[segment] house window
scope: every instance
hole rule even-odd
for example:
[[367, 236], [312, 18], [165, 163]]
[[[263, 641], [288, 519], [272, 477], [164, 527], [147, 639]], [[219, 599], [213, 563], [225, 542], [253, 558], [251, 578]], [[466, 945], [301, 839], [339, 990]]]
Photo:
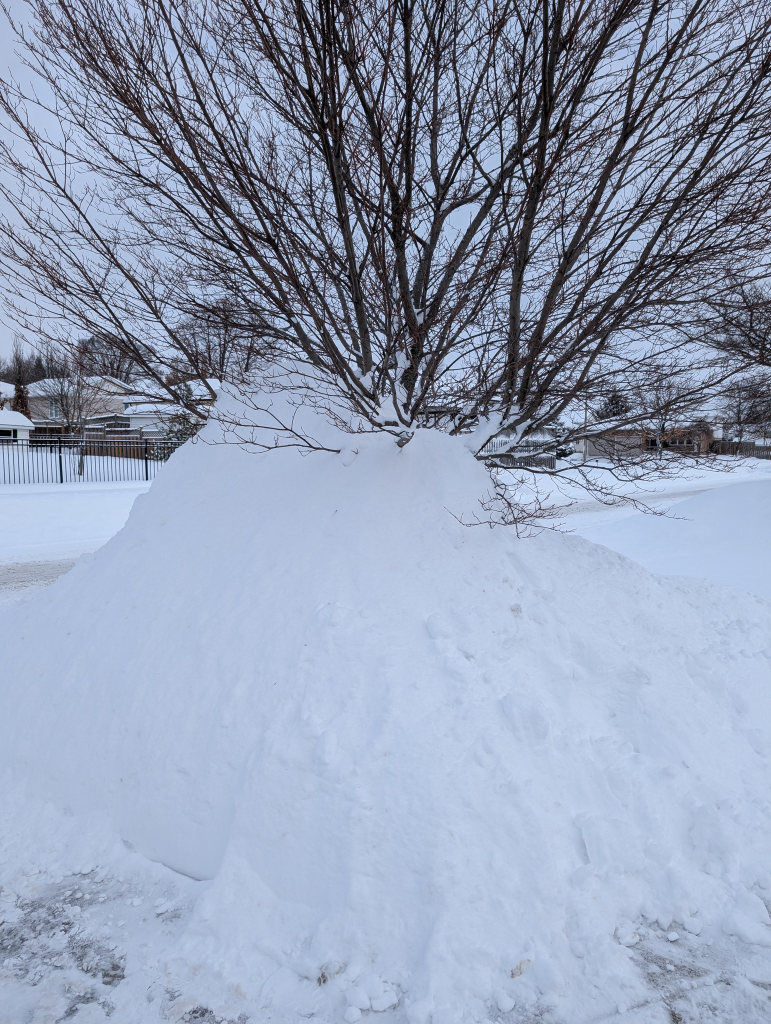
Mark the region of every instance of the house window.
[[49, 419], [58, 420], [61, 415], [60, 405], [58, 399], [50, 398], [48, 402], [49, 412]]

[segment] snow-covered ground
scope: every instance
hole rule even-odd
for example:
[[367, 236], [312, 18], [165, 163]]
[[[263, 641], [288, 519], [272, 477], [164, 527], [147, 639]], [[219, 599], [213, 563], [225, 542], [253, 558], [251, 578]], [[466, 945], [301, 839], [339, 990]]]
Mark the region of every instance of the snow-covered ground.
[[144, 482], [103, 483], [0, 485], [0, 563], [35, 561], [72, 558], [97, 549], [123, 526], [137, 495], [146, 491], [150, 485]]
[[654, 573], [688, 576], [742, 589], [771, 600], [771, 461], [747, 460], [726, 473], [700, 469], [684, 477], [650, 484], [640, 494], [647, 504], [662, 515], [643, 514], [624, 505], [608, 507], [593, 501], [579, 501], [564, 518], [564, 527], [633, 559]]
[[702, 578], [757, 594], [771, 601], [771, 479], [748, 482], [735, 482], [731, 485], [708, 490], [669, 506], [670, 510], [666, 516], [633, 515], [578, 529], [583, 536], [609, 547], [640, 563], [653, 572]]
[[[732, 475], [710, 473], [661, 485], [649, 502], [670, 507], [677, 520], [642, 516], [627, 509], [575, 505], [567, 525], [659, 572], [708, 579], [663, 578], [577, 536], [544, 535], [519, 542], [506, 529], [466, 529], [455, 519], [485, 491], [484, 473], [449, 438], [419, 436], [400, 452], [385, 438], [364, 440], [358, 453], [260, 456], [221, 446], [187, 445], [135, 506], [125, 530], [50, 587], [0, 615], [0, 1024], [296, 1024], [490, 1024], [765, 1024], [771, 1015], [771, 606], [763, 600], [771, 464], [747, 464]], [[118, 484], [111, 495], [80, 487], [0, 494], [14, 532], [0, 542], [0, 582], [24, 559], [68, 560], [118, 531], [137, 492]]]
[[73, 566], [77, 558], [100, 547], [124, 525], [136, 497], [148, 489], [149, 483], [0, 485], [0, 606], [11, 603], [51, 583]]

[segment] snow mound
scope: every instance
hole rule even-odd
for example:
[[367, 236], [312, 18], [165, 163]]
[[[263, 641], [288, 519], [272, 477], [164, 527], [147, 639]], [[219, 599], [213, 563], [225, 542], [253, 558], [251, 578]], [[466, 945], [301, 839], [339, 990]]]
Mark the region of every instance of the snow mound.
[[485, 472], [454, 438], [421, 430], [402, 450], [388, 436], [347, 437], [343, 453], [252, 452], [217, 443], [214, 424], [204, 440], [181, 449], [134, 508], [124, 530], [33, 601], [9, 609], [0, 619], [0, 767], [7, 781], [89, 823], [99, 818], [149, 859], [209, 883], [168, 962], [168, 971], [237, 995], [258, 1020], [356, 1021], [367, 1012], [408, 1024], [544, 1019], [574, 1023], [637, 1005], [649, 989], [634, 954], [641, 937], [660, 934], [663, 942], [771, 944], [771, 769], [771, 607], [758, 599], [691, 581], [660, 579], [618, 555], [576, 537], [548, 534], [520, 541], [510, 529], [462, 526], [490, 486]]
[[[584, 529], [581, 535], [605, 545], [639, 562], [652, 571], [709, 579], [721, 584], [741, 588], [771, 601], [771, 546], [768, 542], [768, 527], [771, 516], [771, 479], [756, 479], [708, 490], [677, 503], [668, 516], [644, 516], [637, 514]], [[766, 470], [769, 463], [760, 463], [759, 470]]]

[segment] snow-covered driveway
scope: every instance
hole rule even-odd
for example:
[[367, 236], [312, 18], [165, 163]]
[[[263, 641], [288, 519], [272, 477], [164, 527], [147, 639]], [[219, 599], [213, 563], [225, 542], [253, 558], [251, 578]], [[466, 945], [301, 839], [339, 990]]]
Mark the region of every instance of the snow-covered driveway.
[[33, 590], [48, 586], [71, 567], [80, 555], [96, 550], [123, 526], [136, 497], [148, 489], [149, 483], [130, 483], [42, 485], [4, 485], [0, 487], [0, 605], [11, 603]]
[[75, 565], [75, 559], [55, 559], [57, 560], [14, 562], [0, 565], [0, 605], [12, 603], [31, 591], [48, 586]]

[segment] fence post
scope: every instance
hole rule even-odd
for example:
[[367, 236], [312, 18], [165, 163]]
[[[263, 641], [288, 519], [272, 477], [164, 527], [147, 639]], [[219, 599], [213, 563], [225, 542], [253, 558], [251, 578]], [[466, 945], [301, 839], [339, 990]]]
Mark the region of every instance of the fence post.
[[58, 438], [58, 456], [59, 476], [59, 480], [60, 484], [63, 484], [63, 476], [62, 453], [62, 448], [61, 435]]
[[146, 439], [144, 441], [144, 461], [145, 477], [145, 481], [149, 481], [148, 458], [148, 443]]

